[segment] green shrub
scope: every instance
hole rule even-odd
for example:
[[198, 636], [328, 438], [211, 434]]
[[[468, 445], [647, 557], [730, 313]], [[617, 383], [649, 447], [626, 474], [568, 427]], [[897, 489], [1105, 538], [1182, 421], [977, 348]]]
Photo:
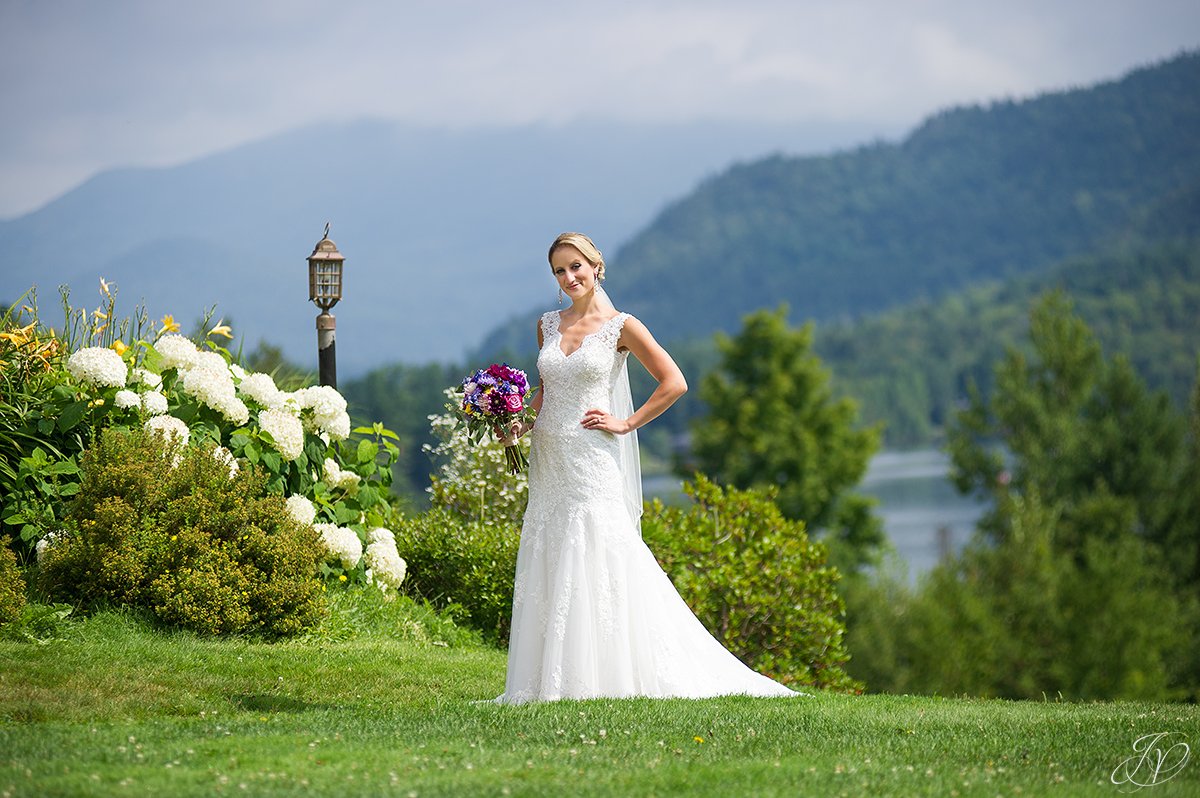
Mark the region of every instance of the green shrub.
[[694, 483], [684, 483], [684, 490], [695, 502], [690, 508], [667, 507], [655, 500], [643, 517], [643, 536], [685, 601], [719, 641], [751, 667], [786, 683], [852, 691], [862, 689], [843, 670], [848, 657], [844, 643], [844, 605], [835, 587], [841, 575], [827, 563], [825, 546], [809, 539], [802, 522], [785, 519], [774, 503], [774, 488], [742, 490], [722, 488], [699, 474]]
[[0, 626], [20, 618], [25, 602], [25, 583], [18, 568], [15, 554], [10, 547], [10, 540], [6, 538], [0, 538]]
[[458, 513], [437, 506], [427, 512], [405, 519], [395, 531], [397, 550], [407, 563], [409, 571], [402, 589], [414, 597], [426, 599], [437, 608], [449, 608], [463, 621], [480, 630], [490, 642], [506, 644], [511, 620], [511, 607], [520, 529], [515, 526], [466, 521]]
[[228, 465], [215, 457], [212, 447], [171, 447], [146, 432], [109, 429], [84, 453], [82, 487], [66, 518], [65, 533], [45, 549], [39, 578], [48, 595], [89, 608], [108, 605], [144, 607], [164, 623], [208, 634], [252, 633], [270, 636], [293, 635], [314, 625], [324, 615], [322, 588], [315, 575], [323, 554], [316, 532], [288, 515], [282, 497], [265, 495], [264, 476], [248, 468], [231, 476]]

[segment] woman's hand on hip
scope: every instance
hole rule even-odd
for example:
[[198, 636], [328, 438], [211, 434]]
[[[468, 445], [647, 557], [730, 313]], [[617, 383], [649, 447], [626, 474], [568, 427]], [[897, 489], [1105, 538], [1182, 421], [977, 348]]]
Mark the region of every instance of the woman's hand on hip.
[[602, 410], [594, 408], [588, 410], [583, 417], [581, 424], [584, 428], [605, 431], [615, 434], [625, 434], [633, 430], [627, 419], [619, 418]]

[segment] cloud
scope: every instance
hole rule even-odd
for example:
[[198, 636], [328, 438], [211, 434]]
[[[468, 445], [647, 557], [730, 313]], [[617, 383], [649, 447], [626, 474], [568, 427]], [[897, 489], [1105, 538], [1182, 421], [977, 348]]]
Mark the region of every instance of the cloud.
[[297, 126], [330, 119], [381, 117], [455, 128], [582, 121], [671, 122], [722, 120], [858, 124], [891, 135], [941, 107], [1091, 82], [1196, 45], [1200, 7], [1190, 0], [1122, 0], [1111, 2], [1017, 0], [1004, 4], [972, 4], [949, 0], [917, 0], [908, 3], [745, 0], [736, 4], [706, 0], [620, 0], [602, 5], [541, 2], [366, 3], [329, 0], [214, 0], [204, 3], [54, 1], [0, 4], [0, 59], [9, 123], [0, 128], [0, 216], [28, 209], [104, 167], [176, 163]]

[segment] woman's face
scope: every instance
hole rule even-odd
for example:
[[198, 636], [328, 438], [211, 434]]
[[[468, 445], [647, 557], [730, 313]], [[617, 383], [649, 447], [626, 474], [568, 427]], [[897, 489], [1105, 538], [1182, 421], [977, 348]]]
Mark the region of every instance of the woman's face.
[[555, 250], [550, 259], [552, 272], [563, 292], [573, 299], [583, 296], [594, 289], [596, 270], [574, 246], [562, 245]]

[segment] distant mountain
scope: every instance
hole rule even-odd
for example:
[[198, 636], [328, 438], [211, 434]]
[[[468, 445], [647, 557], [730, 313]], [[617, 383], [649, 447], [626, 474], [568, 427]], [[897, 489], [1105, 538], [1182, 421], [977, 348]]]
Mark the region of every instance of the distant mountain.
[[[775, 156], [727, 169], [663, 211], [610, 259], [608, 288], [618, 306], [643, 318], [661, 340], [672, 341], [737, 329], [743, 316], [754, 309], [788, 302], [793, 320], [850, 320], [919, 299], [932, 299], [980, 282], [1043, 271], [1072, 256], [1096, 252], [1130, 225], [1139, 209], [1200, 179], [1200, 53], [1192, 52], [1093, 87], [1053, 93], [1029, 100], [947, 110], [932, 117], [898, 144], [881, 143], [829, 156]], [[528, 350], [534, 313], [496, 329], [483, 340], [479, 353]]]
[[0, 224], [0, 303], [13, 300], [35, 283], [43, 306], [56, 304], [55, 287], [69, 282], [79, 305], [93, 305], [98, 277], [117, 282], [125, 311], [144, 296], [154, 317], [169, 312], [187, 323], [212, 303], [253, 346], [261, 337], [282, 346], [289, 357], [305, 363], [315, 360], [315, 308], [307, 303], [306, 259], [327, 221], [346, 260], [345, 299], [333, 310], [339, 319], [339, 364], [343, 377], [394, 361], [420, 362], [459, 357], [498, 321], [555, 295], [544, 261], [545, 246], [563, 229], [586, 228], [613, 245], [627, 238], [668, 201], [732, 162], [774, 151], [822, 151], [862, 135], [860, 130], [708, 124], [648, 127], [582, 123], [562, 126], [460, 131], [417, 128], [381, 121], [357, 121], [298, 130], [172, 168], [119, 170], [103, 173], [37, 211]]

